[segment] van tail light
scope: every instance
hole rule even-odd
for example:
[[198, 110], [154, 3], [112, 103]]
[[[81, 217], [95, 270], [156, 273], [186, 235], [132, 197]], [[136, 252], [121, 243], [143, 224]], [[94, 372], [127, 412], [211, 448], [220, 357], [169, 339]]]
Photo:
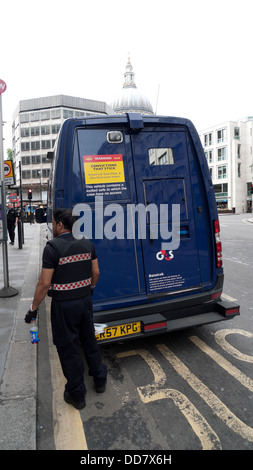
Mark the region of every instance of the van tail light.
[[212, 294], [211, 295], [211, 299], [213, 300], [218, 299], [220, 298], [222, 294], [222, 290], [219, 291]]
[[214, 230], [215, 240], [216, 258], [216, 266], [217, 268], [221, 268], [223, 263], [222, 262], [222, 244], [220, 238], [220, 226], [219, 221], [218, 219], [214, 221]]
[[167, 323], [165, 320], [164, 322], [154, 323], [152, 324], [144, 325], [144, 332], [154, 330], [165, 328], [167, 327]]

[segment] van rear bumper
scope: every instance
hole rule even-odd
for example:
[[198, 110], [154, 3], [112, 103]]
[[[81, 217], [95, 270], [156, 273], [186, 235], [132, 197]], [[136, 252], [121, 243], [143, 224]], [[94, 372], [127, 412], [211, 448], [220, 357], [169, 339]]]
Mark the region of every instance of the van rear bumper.
[[[231, 319], [240, 314], [240, 308], [238, 304], [218, 297], [213, 300], [213, 296], [220, 293], [218, 287], [223, 284], [223, 279], [219, 279], [214, 289], [204, 294], [195, 294], [183, 299], [172, 299], [148, 304], [122, 308], [99, 312], [94, 312], [94, 323], [105, 323], [109, 329], [104, 334], [97, 337], [100, 343], [129, 339], [178, 330]], [[124, 325], [135, 324], [140, 325], [139, 331], [132, 333], [129, 327], [130, 334]], [[118, 325], [122, 325], [122, 335], [114, 337], [113, 333]]]

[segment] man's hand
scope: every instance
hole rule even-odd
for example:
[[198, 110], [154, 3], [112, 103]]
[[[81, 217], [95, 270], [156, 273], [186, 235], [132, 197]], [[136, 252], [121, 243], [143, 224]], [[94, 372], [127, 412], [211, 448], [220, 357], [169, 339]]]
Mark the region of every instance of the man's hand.
[[33, 321], [31, 320], [36, 320], [37, 317], [38, 309], [34, 310], [34, 311], [30, 309], [29, 310], [26, 315], [24, 319], [26, 323], [30, 323]]

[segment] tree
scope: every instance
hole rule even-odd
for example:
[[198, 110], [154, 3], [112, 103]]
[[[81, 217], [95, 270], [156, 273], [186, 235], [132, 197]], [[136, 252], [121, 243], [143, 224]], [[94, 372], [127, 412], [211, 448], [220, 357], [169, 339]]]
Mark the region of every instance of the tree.
[[8, 160], [12, 160], [13, 154], [11, 149], [9, 147], [7, 150], [8, 158]]

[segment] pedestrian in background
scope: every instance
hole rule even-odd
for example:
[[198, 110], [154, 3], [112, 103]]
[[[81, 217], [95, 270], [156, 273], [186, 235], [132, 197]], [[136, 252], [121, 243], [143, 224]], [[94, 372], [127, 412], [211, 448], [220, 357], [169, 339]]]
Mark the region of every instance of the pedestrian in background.
[[76, 240], [72, 234], [72, 226], [77, 217], [73, 217], [71, 211], [64, 209], [54, 210], [53, 221], [53, 231], [54, 239], [49, 241], [44, 249], [41, 274], [37, 284], [32, 305], [25, 318], [26, 323], [30, 323], [32, 318], [36, 317], [38, 308], [47, 293], [52, 297], [51, 310], [51, 318], [53, 341], [56, 346], [64, 375], [68, 381], [65, 386], [64, 397], [65, 401], [78, 409], [84, 409], [86, 389], [84, 382], [84, 368], [82, 358], [80, 354], [80, 341], [83, 348], [89, 369], [89, 375], [93, 376], [96, 392], [101, 393], [105, 391], [107, 374], [107, 367], [102, 363], [99, 347], [95, 335], [93, 319], [93, 313], [91, 292], [95, 287], [99, 277], [99, 267], [94, 245], [87, 239]]
[[14, 245], [15, 237], [15, 227], [17, 226], [18, 218], [17, 213], [12, 203], [8, 203], [7, 222], [7, 227], [10, 239], [10, 244], [13, 245]]

